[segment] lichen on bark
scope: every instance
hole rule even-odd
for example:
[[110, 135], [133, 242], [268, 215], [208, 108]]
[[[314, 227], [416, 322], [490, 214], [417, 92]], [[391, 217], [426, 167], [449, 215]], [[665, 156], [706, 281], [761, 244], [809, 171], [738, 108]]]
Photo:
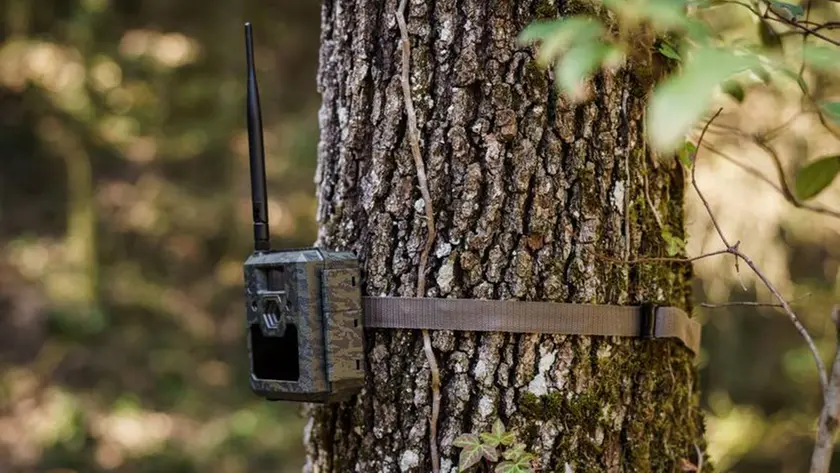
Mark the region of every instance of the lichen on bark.
[[[516, 45], [516, 34], [533, 19], [567, 13], [565, 5], [536, 1], [435, 0], [410, 2], [406, 16], [411, 40], [411, 85], [438, 233], [428, 265], [425, 296], [630, 304], [648, 299], [689, 309], [689, 266], [673, 264], [615, 265], [597, 255], [620, 257], [663, 254], [665, 248], [651, 206], [677, 237], [682, 231], [683, 176], [677, 166], [650, 156], [643, 143], [642, 116], [648, 87], [631, 68], [596, 76], [590, 102], [574, 105], [556, 93], [549, 73], [535, 66], [532, 50]], [[690, 353], [676, 342], [609, 338], [440, 331], [432, 336], [442, 375], [442, 408], [438, 434], [443, 472], [455, 471], [458, 451], [451, 444], [459, 433], [487, 430], [496, 417], [515, 430], [539, 458], [544, 471], [563, 471], [566, 462], [576, 471], [677, 471], [682, 458], [695, 462], [694, 445], [704, 446], [697, 402], [697, 378]], [[399, 34], [394, 16], [397, 0], [326, 0], [323, 7], [319, 89], [324, 97], [320, 113], [321, 138], [318, 149], [319, 245], [358, 253], [362, 264], [365, 294], [413, 297], [420, 251], [427, 233], [407, 135], [400, 81]], [[366, 387], [354, 401], [334, 406], [312, 406], [306, 432], [307, 472], [430, 472], [428, 445], [429, 372], [419, 331], [367, 330]], [[646, 178], [650, 203], [641, 193]]]

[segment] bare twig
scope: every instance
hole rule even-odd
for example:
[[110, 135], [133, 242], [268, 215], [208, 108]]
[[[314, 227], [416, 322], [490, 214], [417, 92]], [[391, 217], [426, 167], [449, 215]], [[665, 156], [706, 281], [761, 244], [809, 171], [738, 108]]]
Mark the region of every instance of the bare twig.
[[773, 139], [782, 131], [792, 124], [795, 120], [807, 112], [804, 110], [800, 110], [795, 113], [787, 120], [780, 125], [773, 128], [763, 133], [763, 139], [768, 141]]
[[[719, 236], [724, 244], [727, 248], [732, 247], [724, 235], [713, 213], [709, 204], [704, 195], [700, 192], [696, 182], [696, 162], [697, 152], [695, 151], [692, 157], [691, 176], [691, 181], [693, 186], [697, 192]], [[719, 115], [723, 110], [721, 107], [707, 122], [702, 131], [698, 141], [698, 150], [702, 143], [709, 126]]]
[[[775, 286], [752, 260], [739, 249], [740, 241], [731, 246], [722, 231], [707, 200], [697, 185], [695, 174], [697, 159], [697, 151], [694, 152], [691, 176], [692, 186], [700, 198], [721, 240], [727, 246], [727, 251], [746, 264], [781, 304], [783, 309], [808, 346], [817, 367], [823, 393], [825, 394], [828, 385], [827, 372], [813, 339], [801, 322], [787, 301], [781, 294]], [[708, 123], [699, 139], [697, 149], [701, 147], [705, 131], [708, 127]], [[717, 117], [720, 111], [711, 118], [709, 123]]]
[[[763, 303], [752, 301], [735, 301], [737, 302], [716, 303], [718, 304], [706, 303], [700, 303], [701, 307], [713, 309], [736, 306], [761, 307], [784, 308], [780, 303]], [[808, 293], [788, 301], [792, 304], [797, 301], [808, 298], [812, 295]]]
[[[770, 3], [766, 3], [768, 6], [767, 13], [759, 16], [800, 30], [807, 34], [811, 35], [836, 46], [840, 46], [840, 42], [822, 34], [821, 32], [802, 23], [795, 20], [786, 18], [770, 8], [769, 7]], [[768, 15], [772, 12], [773, 16]]]
[[749, 291], [741, 275], [739, 263], [739, 261], [737, 257], [735, 259], [735, 263], [736, 277], [741, 288], [744, 292], [745, 292]]
[[694, 444], [698, 459], [697, 470], [695, 470], [699, 473], [703, 473], [702, 472], [704, 461], [704, 457], [703, 452], [697, 444]]
[[[642, 159], [643, 171], [642, 180], [643, 178], [643, 184], [644, 196], [647, 203], [650, 208], [656, 222], [661, 232], [664, 229], [663, 223], [658, 211], [655, 206], [649, 194], [649, 188], [648, 184], [647, 175], [646, 159]], [[630, 219], [625, 219], [629, 222]], [[629, 244], [627, 247], [629, 248]]]
[[[808, 22], [802, 21], [803, 24], [809, 24], [814, 25], [814, 31], [828, 30], [832, 30], [840, 28], [840, 22], [829, 22], [822, 24], [814, 22]], [[791, 30], [779, 33], [780, 36], [805, 35], [810, 34], [807, 32]], [[840, 0], [836, 1], [840, 2]]]
[[755, 138], [754, 142], [759, 148], [770, 156], [777, 173], [777, 177], [784, 197], [795, 205], [800, 202], [798, 199], [788, 183], [782, 162], [777, 152], [763, 141]]
[[[702, 143], [702, 146], [711, 152], [737, 166], [749, 174], [764, 182], [770, 186], [780, 194], [792, 205], [797, 208], [836, 218], [840, 218], [840, 211], [833, 210], [814, 203], [804, 202], [797, 199], [792, 199], [793, 193], [788, 187], [787, 191], [774, 182], [760, 171], [745, 164], [731, 156], [706, 143]], [[778, 159], [778, 156], [771, 154], [771, 158]], [[780, 167], [776, 165], [777, 173]]]
[[721, 308], [737, 306], [758, 307], [763, 307], [782, 308], [783, 306], [778, 303], [762, 303], [751, 301], [735, 301], [737, 302], [717, 303], [701, 303], [700, 306], [704, 308], [714, 309]]
[[721, 151], [709, 144], [703, 142], [702, 146], [714, 154], [740, 168], [747, 173], [766, 183], [779, 193], [783, 194], [782, 189], [774, 182], [760, 171], [745, 164], [733, 157]]
[[819, 120], [824, 129], [830, 133], [835, 139], [840, 140], [840, 133], [836, 129], [829, 125], [828, 120], [825, 114], [820, 105], [814, 97], [805, 91], [803, 91], [803, 94], [808, 101], [809, 101], [810, 105], [814, 107], [817, 114]]
[[782, 195], [792, 204], [796, 207], [806, 209], [815, 212], [840, 218], [840, 212], [817, 205], [805, 203], [798, 199], [788, 183], [785, 175], [784, 167], [778, 154], [775, 150], [760, 139], [753, 140], [757, 146], [768, 154], [771, 158], [777, 173], [781, 188]]
[[[411, 51], [406, 22], [404, 14], [407, 1], [401, 0], [396, 15], [401, 38], [402, 54], [401, 82], [405, 105], [411, 150], [413, 155], [419, 186], [424, 203], [428, 233], [426, 242], [421, 252], [418, 267], [416, 297], [425, 297], [425, 271], [429, 256], [436, 234], [433, 206], [428, 186], [425, 168], [420, 149], [416, 115], [411, 94], [410, 77], [410, 65]], [[430, 367], [431, 378], [432, 408], [430, 423], [430, 451], [433, 473], [439, 473], [440, 461], [437, 443], [437, 425], [440, 407], [440, 374], [432, 346], [428, 330], [422, 330], [425, 354]]]
[[[692, 157], [691, 176], [691, 182], [702, 202], [721, 240], [728, 249], [734, 247], [728, 241], [725, 236], [711, 209], [710, 205], [703, 194], [699, 190], [696, 180], [696, 161], [699, 148], [702, 144], [706, 133], [709, 127], [722, 112], [724, 108], [719, 108], [715, 114], [708, 120], [702, 130], [698, 141], [698, 145]], [[742, 286], [744, 287], [740, 279], [740, 269], [737, 256], [735, 259], [735, 268]], [[736, 246], [741, 242], [737, 242], [735, 246]]]
[[724, 249], [713, 252], [704, 254], [694, 257], [687, 258], [677, 257], [644, 257], [633, 259], [620, 259], [601, 254], [593, 251], [593, 254], [598, 258], [610, 262], [618, 264], [631, 264], [629, 265], [647, 263], [690, 263], [699, 260], [729, 253], [729, 249]]
[[[824, 402], [819, 421], [816, 443], [812, 455], [809, 473], [828, 473], [834, 448], [834, 439], [837, 428], [840, 423], [840, 347], [838, 347], [832, 367], [830, 382], [825, 390], [824, 397]], [[838, 340], [840, 340], [840, 306], [834, 306], [832, 313], [832, 319], [838, 329]]]
[[798, 20], [800, 23], [814, 26], [814, 30], [830, 29], [829, 30], [840, 28], [840, 22], [834, 21], [823, 23], [816, 22], [807, 20]]
[[[803, 75], [806, 67], [805, 48], [808, 36], [811, 32], [805, 32], [802, 37], [802, 49], [803, 47], [801, 64], [798, 73], [799, 80], [803, 80]], [[806, 0], [806, 12], [804, 21], [798, 21], [798, 23], [809, 25], [810, 21], [811, 8], [813, 2], [809, 0]], [[815, 32], [819, 31], [819, 27], [811, 29]]]

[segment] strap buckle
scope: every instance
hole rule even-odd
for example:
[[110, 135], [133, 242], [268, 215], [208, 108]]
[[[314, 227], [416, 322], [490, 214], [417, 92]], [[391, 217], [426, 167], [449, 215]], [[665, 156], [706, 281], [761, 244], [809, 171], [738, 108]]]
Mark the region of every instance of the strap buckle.
[[655, 338], [656, 328], [656, 313], [659, 305], [649, 302], [643, 302], [640, 307], [640, 338], [649, 340]]

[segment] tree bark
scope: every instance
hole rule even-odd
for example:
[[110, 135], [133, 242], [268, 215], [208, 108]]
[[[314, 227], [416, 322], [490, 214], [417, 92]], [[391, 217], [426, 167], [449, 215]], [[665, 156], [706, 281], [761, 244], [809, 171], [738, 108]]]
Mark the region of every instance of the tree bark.
[[[644, 146], [642, 113], [651, 82], [629, 68], [595, 77], [591, 101], [575, 106], [556, 92], [550, 74], [536, 66], [531, 49], [516, 45], [516, 35], [534, 19], [575, 13], [576, 3], [554, 6], [548, 1], [435, 0], [410, 2], [406, 13], [411, 43], [411, 84], [438, 232], [426, 272], [426, 296], [626, 304], [654, 301], [690, 309], [689, 264], [614, 265], [599, 255], [621, 258], [666, 254], [663, 228], [683, 237], [683, 173], [674, 163], [657, 160]], [[542, 471], [564, 471], [566, 463], [576, 472], [672, 472], [698, 461], [695, 447], [704, 448], [702, 420], [699, 413], [697, 376], [691, 353], [675, 341], [439, 331], [431, 335], [442, 378], [442, 401], [437, 440], [441, 454], [441, 472], [456, 472], [458, 451], [451, 443], [461, 433], [485, 431], [499, 417], [539, 458]], [[321, 247], [355, 251], [363, 265], [363, 290], [366, 295], [415, 296], [417, 264], [428, 231], [408, 140], [404, 102], [400, 87], [400, 38], [395, 17], [398, 0], [325, 0], [322, 12], [322, 42], [318, 83], [323, 98], [317, 175]], [[420, 331], [367, 330], [366, 387], [354, 401], [334, 406], [312, 406], [305, 436], [308, 472], [429, 472], [430, 374]]]

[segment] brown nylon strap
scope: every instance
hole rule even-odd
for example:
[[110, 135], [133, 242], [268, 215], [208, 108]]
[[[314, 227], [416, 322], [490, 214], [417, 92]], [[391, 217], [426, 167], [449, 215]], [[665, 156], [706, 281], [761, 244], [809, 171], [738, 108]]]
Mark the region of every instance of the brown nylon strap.
[[[371, 328], [416, 329], [558, 334], [636, 337], [641, 336], [642, 315], [639, 306], [627, 306], [499, 300], [385, 297], [363, 297], [364, 326]], [[674, 307], [659, 307], [656, 312], [655, 338], [677, 338], [695, 354], [699, 351], [701, 327], [683, 311]]]

